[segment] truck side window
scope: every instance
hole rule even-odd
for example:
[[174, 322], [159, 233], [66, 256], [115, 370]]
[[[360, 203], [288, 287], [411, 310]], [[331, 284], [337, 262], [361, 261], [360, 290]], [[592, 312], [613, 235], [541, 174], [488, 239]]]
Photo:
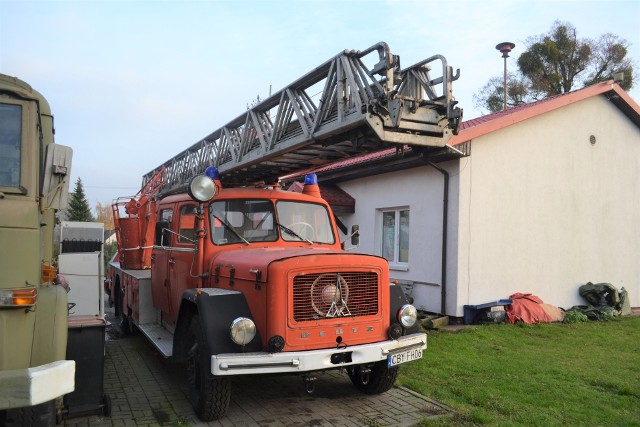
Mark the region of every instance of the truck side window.
[[0, 186], [17, 187], [20, 185], [21, 162], [21, 144], [22, 108], [20, 105], [6, 104], [2, 103], [0, 106]]
[[171, 228], [171, 221], [173, 213], [173, 209], [162, 209], [159, 214], [156, 225], [155, 246], [166, 246], [170, 244], [170, 233], [162, 230]]
[[178, 243], [194, 243], [195, 239], [195, 234], [194, 230], [195, 218], [194, 210], [198, 206], [194, 204], [189, 205], [185, 205], [181, 207], [180, 212], [178, 234]]

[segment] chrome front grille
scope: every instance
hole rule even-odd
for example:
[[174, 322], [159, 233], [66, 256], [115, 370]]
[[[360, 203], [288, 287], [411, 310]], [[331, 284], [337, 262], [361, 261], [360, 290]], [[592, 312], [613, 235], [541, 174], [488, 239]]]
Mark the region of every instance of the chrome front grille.
[[348, 317], [374, 315], [378, 313], [379, 295], [378, 275], [374, 272], [336, 272], [332, 273], [318, 273], [299, 275], [293, 279], [293, 314], [295, 322], [311, 321], [343, 317]]

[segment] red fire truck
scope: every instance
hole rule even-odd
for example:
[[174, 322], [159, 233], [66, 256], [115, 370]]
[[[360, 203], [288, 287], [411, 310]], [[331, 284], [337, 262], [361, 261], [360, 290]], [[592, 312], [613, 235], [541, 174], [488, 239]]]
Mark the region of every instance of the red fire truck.
[[344, 51], [144, 176], [142, 189], [136, 196], [119, 199], [113, 205], [119, 249], [108, 270], [107, 289], [125, 330], [136, 327], [169, 359], [185, 364], [193, 407], [202, 421], [224, 417], [230, 402], [230, 377], [237, 375], [276, 374], [301, 374], [308, 392], [313, 390], [316, 371], [344, 369], [355, 386], [364, 393], [375, 394], [389, 390], [395, 382], [399, 365], [420, 358], [427, 344], [426, 334], [417, 331], [415, 308], [408, 302], [400, 286], [390, 283], [388, 262], [382, 257], [344, 251], [338, 228], [354, 243], [358, 236], [357, 226], [349, 233], [322, 197], [315, 175], [306, 176], [302, 193], [281, 189], [278, 177], [360, 153], [396, 146], [423, 150], [426, 156], [452, 150], [445, 143], [458, 129], [462, 115], [451, 94], [451, 83], [457, 79], [443, 57], [437, 55], [404, 70], [384, 42], [363, 51]]

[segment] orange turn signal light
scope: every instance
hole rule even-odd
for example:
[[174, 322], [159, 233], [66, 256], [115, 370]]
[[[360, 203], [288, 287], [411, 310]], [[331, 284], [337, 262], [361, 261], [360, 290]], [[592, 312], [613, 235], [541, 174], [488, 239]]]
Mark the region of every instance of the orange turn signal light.
[[52, 283], [54, 280], [56, 275], [56, 271], [55, 267], [45, 263], [43, 263], [42, 266], [42, 283]]
[[0, 290], [0, 307], [17, 307], [32, 306], [36, 304], [37, 294], [37, 288], [33, 287], [34, 288], [26, 288], [7, 290]]

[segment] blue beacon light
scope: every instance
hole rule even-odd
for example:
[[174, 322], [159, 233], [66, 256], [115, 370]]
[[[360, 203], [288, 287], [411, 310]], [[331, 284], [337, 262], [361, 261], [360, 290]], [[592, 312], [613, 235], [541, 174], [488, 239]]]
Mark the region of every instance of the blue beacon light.
[[314, 173], [310, 174], [305, 175], [305, 178], [304, 185], [317, 185], [317, 175]]
[[218, 169], [214, 166], [208, 166], [205, 170], [205, 174], [210, 178], [215, 181], [220, 179], [220, 175]]

